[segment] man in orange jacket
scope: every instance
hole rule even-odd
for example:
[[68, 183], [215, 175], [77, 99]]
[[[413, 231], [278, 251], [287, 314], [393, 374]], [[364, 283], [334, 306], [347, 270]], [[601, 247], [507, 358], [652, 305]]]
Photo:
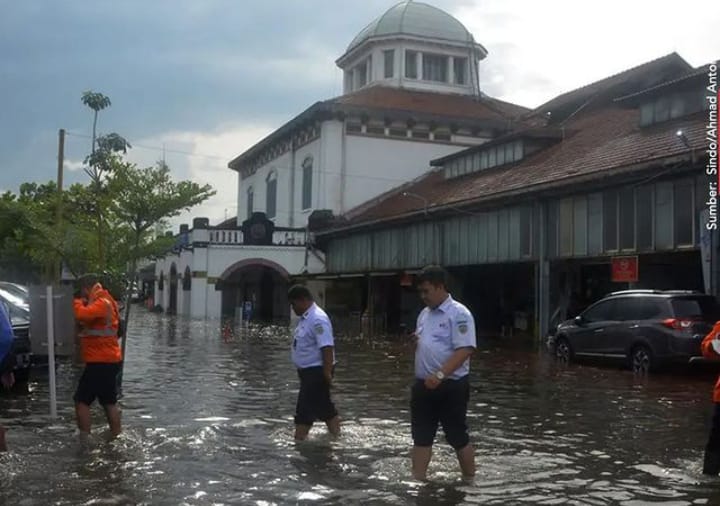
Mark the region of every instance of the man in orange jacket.
[[[720, 472], [720, 376], [715, 385], [713, 394], [714, 410], [709, 438], [705, 448], [703, 467], [703, 474], [712, 475], [717, 476]], [[702, 353], [704, 357], [717, 360], [720, 359], [720, 320], [705, 337], [702, 342], [701, 347]]]
[[80, 345], [82, 358], [85, 363], [85, 368], [81, 377], [74, 397], [76, 409], [77, 425], [81, 433], [89, 434], [91, 427], [90, 407], [96, 398], [104, 408], [112, 436], [117, 436], [121, 431], [121, 418], [117, 402], [117, 382], [122, 356], [118, 338], [118, 331], [120, 318], [117, 304], [110, 294], [100, 283], [97, 276], [87, 275], [80, 279], [81, 297], [74, 299], [74, 311], [76, 320], [80, 326]]

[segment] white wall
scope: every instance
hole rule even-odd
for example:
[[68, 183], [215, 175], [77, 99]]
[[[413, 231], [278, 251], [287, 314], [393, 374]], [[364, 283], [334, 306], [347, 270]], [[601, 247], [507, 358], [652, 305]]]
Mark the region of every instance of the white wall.
[[[431, 43], [426, 43], [403, 40], [389, 41], [374, 44], [344, 65], [345, 70], [350, 70], [366, 59], [372, 53], [372, 69], [368, 85], [379, 85], [410, 88], [426, 91], [461, 94], [473, 94], [472, 77], [473, 73], [477, 74], [477, 63], [473, 63], [469, 60], [470, 52], [468, 48], [462, 48]], [[419, 79], [409, 79], [405, 77], [405, 49], [419, 52], [423, 52], [467, 59], [466, 78], [466, 85], [455, 84], [452, 78], [454, 71], [453, 66], [449, 63], [449, 72], [450, 82], [446, 83], [422, 80], [422, 58], [419, 58], [417, 66]], [[384, 79], [384, 50], [395, 49], [393, 78]], [[346, 81], [345, 94], [357, 89], [350, 90]]]
[[[324, 142], [324, 126], [321, 125], [320, 138], [302, 146], [297, 149], [295, 155], [295, 167], [294, 212], [293, 227], [305, 227], [309, 216], [313, 209], [323, 208], [324, 203], [320, 199], [320, 189], [322, 182], [323, 175], [321, 169], [323, 162], [323, 158], [322, 147]], [[303, 210], [302, 205], [303, 171], [302, 164], [307, 157], [312, 157], [313, 161], [312, 190], [311, 208]]]
[[342, 191], [341, 187], [343, 170], [346, 162], [343, 144], [344, 140], [344, 122], [337, 120], [323, 122], [321, 129], [322, 135], [321, 164], [318, 174], [321, 184], [318, 189], [317, 202], [317, 209], [331, 209], [336, 215], [342, 210], [341, 205]]
[[239, 224], [249, 217], [247, 213], [247, 189], [252, 186], [254, 193], [253, 211], [266, 212], [267, 207], [266, 196], [266, 180], [271, 171], [275, 170], [277, 174], [277, 185], [276, 216], [273, 221], [278, 226], [288, 226], [289, 218], [289, 195], [291, 178], [291, 153], [287, 152], [258, 169], [255, 174], [244, 180], [240, 176], [238, 199], [238, 220]]
[[[247, 211], [247, 189], [252, 186], [254, 193], [253, 211], [266, 212], [267, 207], [266, 196], [266, 180], [272, 169], [278, 173], [277, 185], [276, 216], [273, 220], [276, 226], [287, 227], [302, 227], [306, 225], [308, 212], [303, 214], [300, 210], [302, 202], [302, 162], [308, 156], [312, 156], [314, 161], [313, 166], [315, 172], [313, 176], [313, 198], [317, 193], [319, 179], [316, 168], [320, 157], [321, 139], [317, 139], [296, 149], [294, 156], [290, 151], [271, 161], [257, 170], [255, 174], [244, 180], [239, 176], [238, 193], [238, 225], [248, 218]], [[295, 172], [294, 190], [295, 198], [295, 206], [293, 219], [291, 219], [291, 206], [290, 195], [292, 184], [292, 171]]]
[[[291, 166], [294, 160], [295, 181], [294, 186], [294, 211], [292, 227], [305, 227], [312, 211], [316, 209], [330, 209], [336, 214], [341, 214], [401, 184], [413, 179], [430, 170], [429, 161], [459, 151], [465, 147], [431, 142], [349, 135], [344, 133], [344, 122], [337, 120], [323, 121], [320, 130], [320, 138], [297, 149], [294, 155], [287, 153], [260, 168], [254, 175], [241, 182], [238, 209], [239, 224], [246, 219], [246, 191], [251, 184], [255, 192], [253, 208], [257, 211], [266, 211], [266, 179], [271, 170], [276, 170], [278, 175], [277, 216], [274, 221], [277, 226], [290, 226], [290, 212]], [[309, 156], [313, 157], [312, 209], [302, 209], [302, 163]], [[477, 144], [485, 139], [472, 139]]]
[[344, 206], [344, 211], [351, 209], [389, 190], [413, 179], [430, 170], [429, 161], [464, 149], [464, 147], [425, 142], [407, 141], [396, 139], [368, 137], [353, 135], [346, 135], [346, 192]]

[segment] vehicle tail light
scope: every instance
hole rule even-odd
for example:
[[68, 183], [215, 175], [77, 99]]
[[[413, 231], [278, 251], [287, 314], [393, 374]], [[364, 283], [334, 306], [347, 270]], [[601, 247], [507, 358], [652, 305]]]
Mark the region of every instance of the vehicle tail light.
[[694, 320], [684, 319], [669, 318], [662, 321], [662, 324], [669, 328], [676, 330], [685, 330], [690, 329], [694, 322]]

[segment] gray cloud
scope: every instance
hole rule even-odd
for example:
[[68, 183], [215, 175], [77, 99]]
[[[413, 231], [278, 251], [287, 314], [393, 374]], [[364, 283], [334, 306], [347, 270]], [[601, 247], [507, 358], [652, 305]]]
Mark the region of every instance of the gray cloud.
[[[0, 188], [14, 188], [23, 180], [46, 180], [54, 177], [58, 127], [87, 134], [91, 125], [91, 113], [79, 103], [82, 90], [91, 89], [110, 95], [114, 106], [100, 114], [100, 132], [116, 131], [135, 141], [162, 139], [168, 131], [220, 137], [225, 129], [238, 132], [238, 142], [223, 136], [223, 149], [242, 151], [251, 140], [248, 131], [256, 134], [269, 126], [277, 126], [314, 102], [341, 93], [341, 78], [333, 63], [357, 32], [396, 0], [252, 0], [169, 0], [110, 2], [66, 0], [59, 2], [4, 2], [0, 19], [0, 96], [3, 104], [0, 125]], [[481, 65], [483, 89], [488, 93], [532, 107], [553, 95], [672, 50], [673, 45], [695, 65], [705, 62], [691, 59], [698, 53], [706, 60], [710, 29], [703, 35], [704, 27], [717, 26], [720, 20], [709, 15], [696, 22], [702, 1], [690, 0], [681, 14], [667, 14], [652, 6], [611, 0], [594, 14], [590, 24], [585, 3], [557, 1], [546, 3], [524, 0], [428, 0], [435, 5], [459, 16], [491, 54]], [[67, 158], [81, 161], [89, 149], [89, 139], [68, 136]], [[193, 174], [190, 160], [175, 156], [179, 175]], [[158, 159], [160, 153], [137, 150], [137, 160]], [[623, 6], [634, 11], [625, 20], [616, 18], [615, 11]], [[82, 171], [73, 171], [67, 178], [83, 179]], [[560, 9], [568, 19], [557, 17]]]

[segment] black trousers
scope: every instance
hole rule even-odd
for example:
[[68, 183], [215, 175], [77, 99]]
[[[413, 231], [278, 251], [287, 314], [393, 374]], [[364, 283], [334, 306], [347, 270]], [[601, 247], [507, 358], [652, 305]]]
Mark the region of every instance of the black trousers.
[[469, 399], [470, 389], [468, 377], [466, 376], [458, 380], [446, 379], [435, 390], [430, 390], [425, 387], [423, 380], [416, 379], [411, 391], [411, 428], [412, 438], [415, 446], [424, 447], [432, 446], [438, 429], [438, 424], [442, 425], [447, 442], [457, 451], [465, 447], [469, 442], [468, 428], [466, 421], [467, 407]]
[[298, 374], [300, 381], [300, 390], [299, 390], [294, 421], [296, 425], [305, 425], [312, 426], [315, 420], [320, 420], [326, 422], [338, 415], [338, 413], [331, 399], [330, 391], [330, 387], [324, 376], [323, 367], [312, 367], [298, 370]]

